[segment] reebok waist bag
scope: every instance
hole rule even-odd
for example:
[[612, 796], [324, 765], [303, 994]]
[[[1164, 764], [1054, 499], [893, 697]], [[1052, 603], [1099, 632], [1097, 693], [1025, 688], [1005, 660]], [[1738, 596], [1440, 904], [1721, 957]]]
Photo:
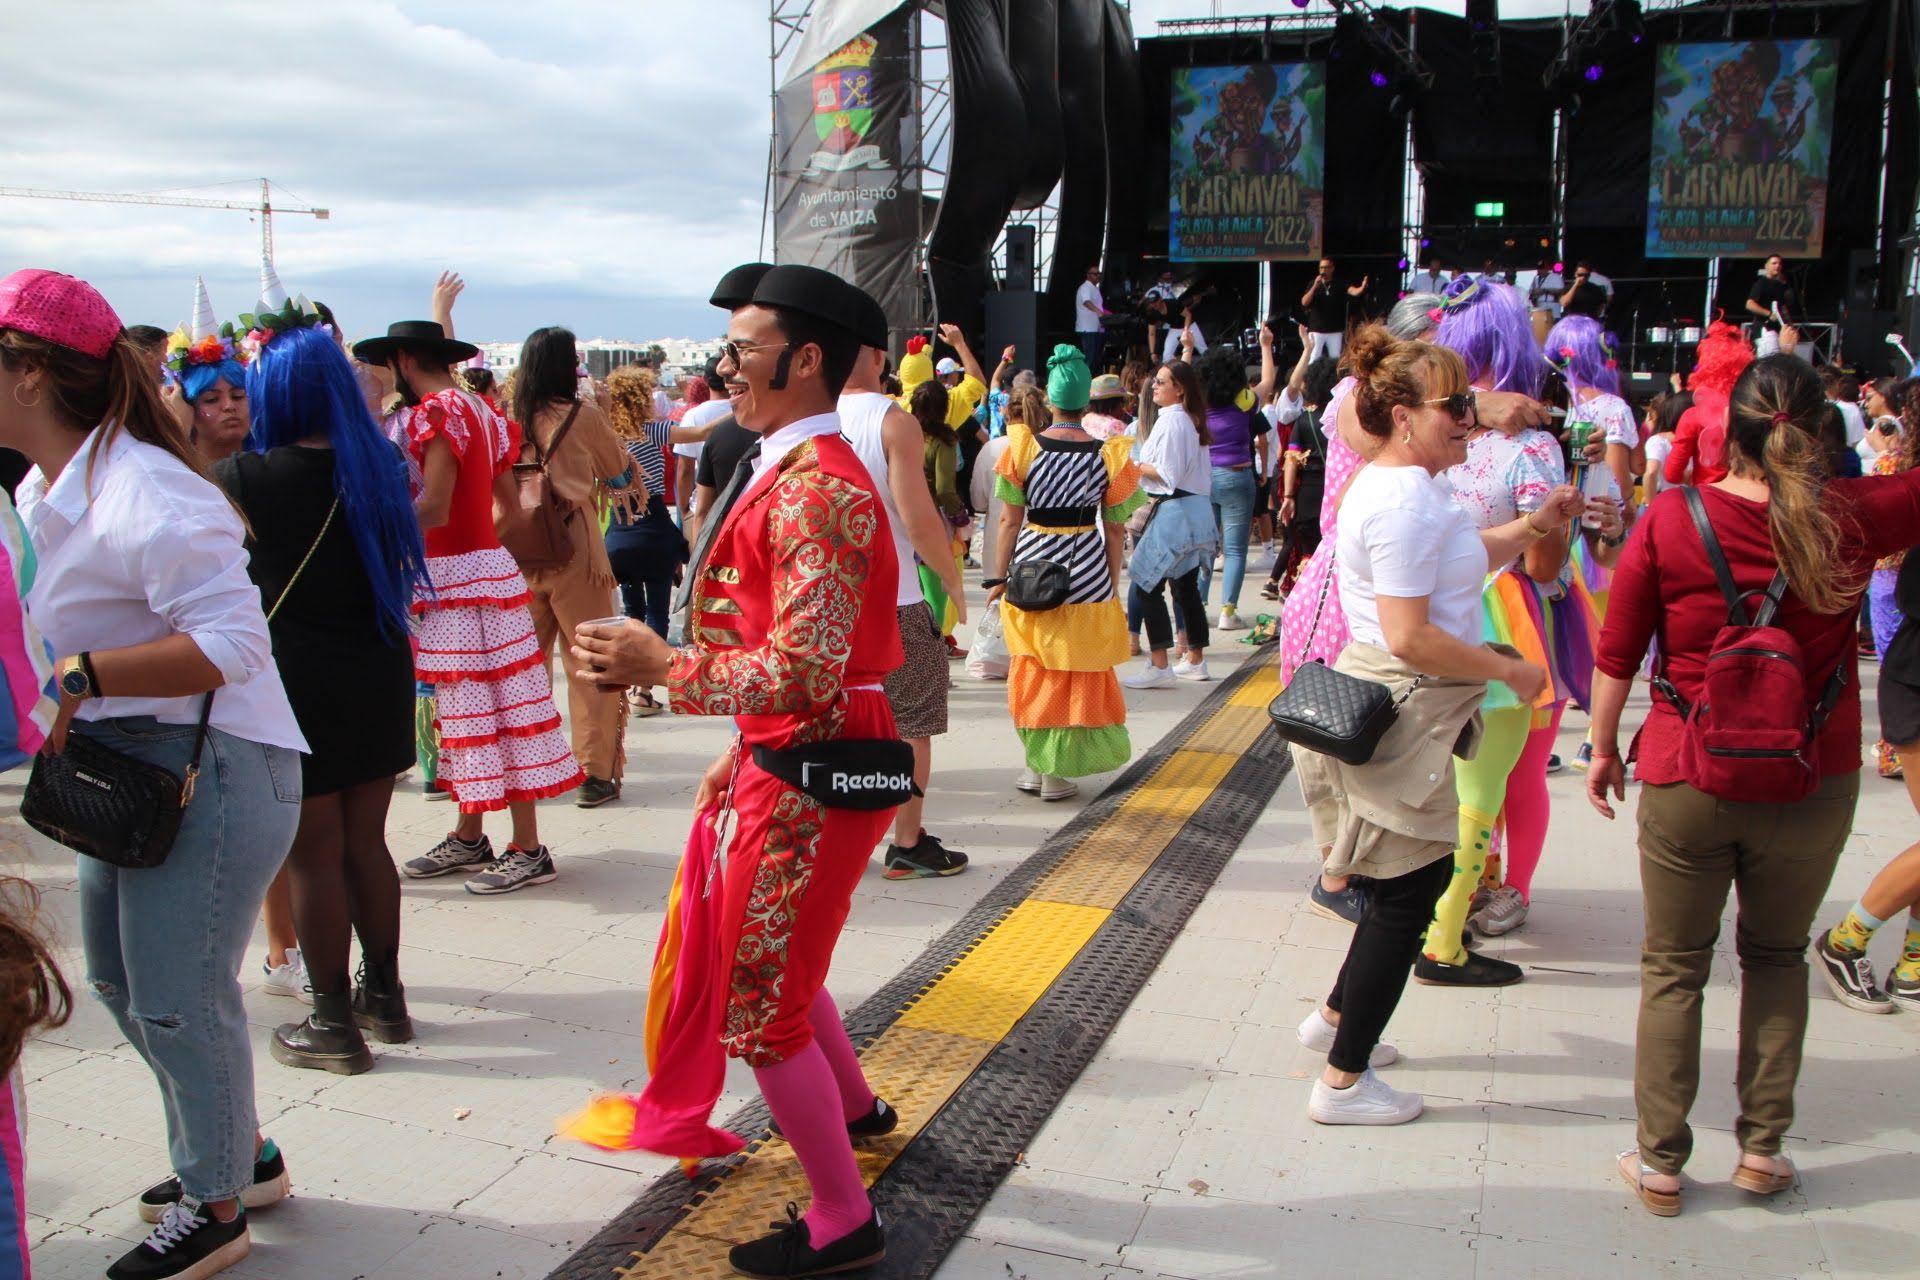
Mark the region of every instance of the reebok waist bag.
[[756, 766], [829, 808], [869, 811], [892, 809], [923, 792], [912, 781], [913, 754], [907, 743], [898, 739], [843, 739], [777, 749], [757, 744], [751, 750]]

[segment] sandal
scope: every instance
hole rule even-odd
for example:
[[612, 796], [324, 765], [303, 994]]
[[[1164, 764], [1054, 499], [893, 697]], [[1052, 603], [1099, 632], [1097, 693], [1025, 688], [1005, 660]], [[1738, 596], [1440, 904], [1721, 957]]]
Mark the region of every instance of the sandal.
[[1734, 1185], [1755, 1195], [1770, 1196], [1794, 1187], [1798, 1181], [1797, 1170], [1790, 1157], [1783, 1154], [1770, 1157], [1774, 1166], [1768, 1170], [1757, 1169], [1742, 1162], [1736, 1168], [1731, 1178]]
[[638, 719], [658, 714], [661, 708], [649, 689], [636, 686], [629, 690], [627, 696], [630, 713]]
[[[1681, 1196], [1679, 1191], [1664, 1191], [1647, 1186], [1645, 1180], [1649, 1175], [1657, 1175], [1658, 1172], [1641, 1160], [1637, 1149], [1629, 1149], [1618, 1154], [1617, 1165], [1621, 1178], [1633, 1189], [1642, 1205], [1654, 1216], [1677, 1217], [1681, 1211]], [[1631, 1173], [1626, 1163], [1634, 1160], [1636, 1168]]]

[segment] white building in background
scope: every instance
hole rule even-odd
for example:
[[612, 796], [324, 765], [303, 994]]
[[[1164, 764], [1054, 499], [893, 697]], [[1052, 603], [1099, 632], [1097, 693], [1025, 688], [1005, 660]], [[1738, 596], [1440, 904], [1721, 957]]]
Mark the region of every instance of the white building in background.
[[[702, 370], [708, 361], [718, 357], [722, 338], [707, 339], [665, 338], [644, 342], [595, 338], [578, 341], [577, 348], [592, 377], [605, 378], [613, 369], [642, 360], [652, 346], [657, 345], [664, 351], [666, 370], [677, 378]], [[477, 344], [497, 378], [505, 378], [517, 368], [521, 345], [517, 342], [483, 342]]]

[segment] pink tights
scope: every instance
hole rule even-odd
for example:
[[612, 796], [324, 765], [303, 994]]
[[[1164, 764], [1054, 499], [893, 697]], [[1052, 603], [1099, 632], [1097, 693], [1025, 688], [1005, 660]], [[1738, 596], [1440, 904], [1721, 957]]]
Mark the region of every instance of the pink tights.
[[1550, 724], [1530, 731], [1524, 749], [1509, 778], [1503, 811], [1506, 836], [1505, 859], [1505, 882], [1515, 888], [1525, 900], [1530, 901], [1532, 879], [1543, 854], [1550, 817], [1550, 799], [1546, 779], [1547, 761], [1555, 746], [1565, 703], [1554, 706]]
[[[867, 1222], [874, 1213], [846, 1132], [847, 1119], [872, 1106], [873, 1094], [866, 1084], [834, 1004], [823, 988], [808, 1014], [816, 1036], [806, 1048], [778, 1063], [754, 1068], [755, 1079], [786, 1139], [793, 1148], [810, 1185], [812, 1199], [805, 1217], [809, 1242], [817, 1249], [844, 1237]], [[854, 1108], [850, 1099], [857, 1093], [864, 1093], [864, 1107]], [[840, 1105], [825, 1105], [830, 1098]]]

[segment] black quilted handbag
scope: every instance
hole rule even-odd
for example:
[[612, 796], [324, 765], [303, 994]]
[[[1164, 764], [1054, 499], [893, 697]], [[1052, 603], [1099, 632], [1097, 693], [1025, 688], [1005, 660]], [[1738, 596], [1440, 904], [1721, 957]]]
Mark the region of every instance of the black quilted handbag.
[[1066, 565], [1051, 560], [1033, 559], [1016, 564], [1009, 572], [1005, 589], [1005, 598], [1009, 603], [1026, 612], [1039, 612], [1052, 610], [1066, 603], [1071, 591], [1071, 575]]
[[70, 730], [61, 753], [36, 755], [21, 805], [21, 816], [31, 827], [67, 847], [122, 868], [142, 869], [160, 865], [168, 856], [193, 793], [207, 732], [212, 696], [210, 692], [204, 699], [194, 747], [184, 779], [164, 767], [134, 758]]
[[[1399, 707], [1420, 683], [1418, 679], [1397, 702], [1385, 685], [1335, 670], [1318, 659], [1298, 665], [1285, 689], [1268, 705], [1269, 717], [1282, 739], [1354, 766], [1368, 764], [1382, 738], [1395, 722]], [[1303, 650], [1310, 651], [1337, 564], [1330, 563]]]

